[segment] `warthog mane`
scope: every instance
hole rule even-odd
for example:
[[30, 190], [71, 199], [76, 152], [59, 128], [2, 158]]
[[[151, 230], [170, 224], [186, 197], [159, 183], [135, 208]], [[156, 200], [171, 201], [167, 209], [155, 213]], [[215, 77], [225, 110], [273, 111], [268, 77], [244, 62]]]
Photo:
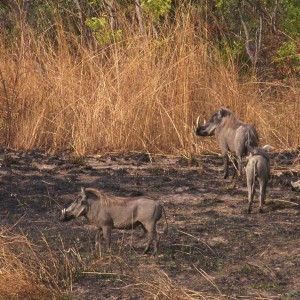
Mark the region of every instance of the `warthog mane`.
[[88, 197], [97, 198], [97, 200], [99, 200], [101, 205], [107, 207], [125, 205], [126, 203], [126, 199], [122, 197], [116, 197], [107, 193], [104, 193], [96, 189], [90, 188], [86, 188], [85, 190]]

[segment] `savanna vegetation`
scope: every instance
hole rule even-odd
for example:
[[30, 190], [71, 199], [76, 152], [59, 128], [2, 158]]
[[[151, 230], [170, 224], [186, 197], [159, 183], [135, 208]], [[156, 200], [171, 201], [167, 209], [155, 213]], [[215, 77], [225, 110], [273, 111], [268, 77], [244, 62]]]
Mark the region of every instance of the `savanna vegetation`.
[[[182, 155], [189, 158], [195, 153], [202, 153], [218, 149], [213, 139], [198, 139], [194, 133], [195, 119], [207, 117], [221, 106], [228, 106], [243, 121], [255, 124], [263, 143], [268, 143], [277, 150], [296, 149], [300, 143], [300, 0], [104, 0], [0, 0], [0, 146], [15, 151], [41, 149], [49, 154], [67, 151], [77, 158], [73, 163], [80, 165], [86, 155], [101, 153], [123, 153], [134, 151], [153, 154]], [[64, 240], [50, 246], [44, 234], [34, 243], [13, 224], [9, 227], [0, 227], [0, 299], [71, 299], [72, 282], [90, 272], [101, 277], [96, 259], [89, 257], [88, 263], [75, 248], [64, 249]], [[169, 299], [228, 299], [221, 292], [213, 295], [180, 288], [163, 270], [158, 270], [158, 275], [146, 279], [135, 276], [130, 282], [150, 298]], [[111, 257], [103, 261], [101, 267], [106, 276], [117, 276], [110, 270], [116, 267], [122, 276], [129, 276], [131, 270], [120, 257]], [[210, 277], [195, 264], [195, 270], [214, 285]], [[8, 165], [13, 161], [7, 156], [2, 162]], [[244, 273], [254, 271], [246, 263]], [[193, 260], [195, 256], [189, 251], [188, 256]], [[179, 270], [184, 264], [172, 268]]]
[[153, 153], [176, 154], [188, 153], [215, 148], [210, 142], [201, 143], [192, 132], [197, 116], [208, 116], [221, 105], [230, 107], [242, 120], [254, 123], [263, 139], [277, 148], [293, 148], [299, 145], [299, 89], [300, 63], [299, 51], [300, 29], [300, 3], [296, 0], [260, 1], [203, 1], [140, 0], [134, 1], [68, 1], [2, 0], [0, 4], [1, 52], [0, 71], [1, 145], [18, 149], [38, 148], [53, 151], [71, 149], [77, 156], [96, 152], [137, 150]]

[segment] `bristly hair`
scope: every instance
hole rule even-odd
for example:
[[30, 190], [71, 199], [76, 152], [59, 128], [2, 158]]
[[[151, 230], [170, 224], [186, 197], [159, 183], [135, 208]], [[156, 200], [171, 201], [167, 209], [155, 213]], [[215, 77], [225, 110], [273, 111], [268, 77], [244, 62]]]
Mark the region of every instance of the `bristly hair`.
[[225, 120], [223, 127], [224, 126], [231, 128], [235, 128], [239, 127], [242, 123], [241, 121], [237, 119], [237, 118], [233, 112], [227, 108], [221, 108], [226, 111], [226, 117], [223, 118], [223, 120]]
[[[106, 193], [103, 192], [93, 188], [86, 188], [85, 191], [87, 194], [91, 194], [97, 198], [99, 199], [101, 205], [106, 207], [115, 206], [125, 205], [126, 203], [126, 198], [122, 197], [116, 197], [110, 194]], [[127, 200], [130, 201], [130, 198]]]

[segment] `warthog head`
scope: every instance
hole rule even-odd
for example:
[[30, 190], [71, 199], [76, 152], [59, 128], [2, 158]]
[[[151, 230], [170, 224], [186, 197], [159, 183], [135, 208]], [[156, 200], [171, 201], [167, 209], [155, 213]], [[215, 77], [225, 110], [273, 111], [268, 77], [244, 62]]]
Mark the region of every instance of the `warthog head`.
[[208, 123], [207, 124], [204, 118], [204, 122], [201, 126], [199, 123], [200, 116], [198, 116], [196, 124], [196, 135], [201, 136], [211, 136], [215, 134], [215, 131], [216, 129], [220, 124], [223, 118], [228, 114], [228, 110], [224, 108], [221, 108], [219, 111], [214, 113], [211, 117]]
[[273, 147], [269, 145], [265, 145], [262, 147], [251, 147], [253, 146], [249, 145], [248, 140], [245, 144], [248, 152], [249, 154], [248, 159], [252, 156], [259, 155], [264, 156], [269, 162], [269, 154], [268, 154], [270, 150], [272, 150]]
[[69, 221], [80, 216], [82, 216], [86, 214], [87, 209], [87, 205], [86, 196], [84, 188], [81, 188], [81, 192], [80, 194], [72, 204], [66, 209], [62, 209], [62, 214], [61, 221]]

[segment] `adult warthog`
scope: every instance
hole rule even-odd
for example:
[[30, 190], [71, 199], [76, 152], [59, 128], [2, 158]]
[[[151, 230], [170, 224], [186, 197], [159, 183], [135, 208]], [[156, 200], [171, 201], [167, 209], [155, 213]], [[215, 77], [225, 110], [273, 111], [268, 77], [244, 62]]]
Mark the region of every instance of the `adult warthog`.
[[249, 204], [248, 209], [248, 213], [251, 213], [254, 195], [255, 193], [255, 185], [256, 179], [259, 183], [260, 188], [259, 205], [259, 212], [262, 212], [262, 206], [265, 201], [267, 184], [270, 178], [270, 161], [269, 156], [267, 152], [270, 146], [266, 145], [262, 148], [253, 148], [247, 144], [246, 145], [250, 154], [248, 160], [245, 170], [246, 170], [247, 183], [248, 193], [248, 198]]
[[238, 171], [240, 176], [242, 173], [242, 157], [247, 154], [247, 149], [245, 145], [246, 142], [253, 147], [257, 147], [259, 142], [259, 138], [258, 134], [256, 130], [252, 125], [244, 123], [237, 119], [235, 115], [229, 109], [225, 108], [221, 108], [219, 111], [214, 113], [211, 117], [208, 123], [204, 122], [203, 126], [199, 124], [199, 117], [197, 118], [196, 131], [196, 135], [201, 136], [210, 136], [215, 135], [221, 150], [221, 152], [224, 164], [224, 178], [228, 178], [228, 152], [231, 152], [233, 155], [233, 160], [234, 168]]
[[153, 241], [154, 241], [154, 249], [152, 255], [157, 254], [158, 242], [158, 235], [156, 229], [156, 223], [161, 217], [163, 211], [165, 215], [163, 206], [153, 199], [145, 196], [132, 198], [116, 197], [98, 190], [91, 188], [81, 188], [80, 196], [67, 208], [62, 210], [62, 221], [68, 221], [78, 217], [83, 216], [90, 222], [88, 223], [95, 225], [99, 230], [96, 235], [96, 249], [100, 251], [100, 241], [101, 229], [107, 245], [109, 251], [110, 250], [111, 244], [111, 232], [113, 228], [120, 229], [133, 229], [140, 225], [148, 236], [148, 240], [147, 245], [143, 253], [147, 253], [148, 252]]

